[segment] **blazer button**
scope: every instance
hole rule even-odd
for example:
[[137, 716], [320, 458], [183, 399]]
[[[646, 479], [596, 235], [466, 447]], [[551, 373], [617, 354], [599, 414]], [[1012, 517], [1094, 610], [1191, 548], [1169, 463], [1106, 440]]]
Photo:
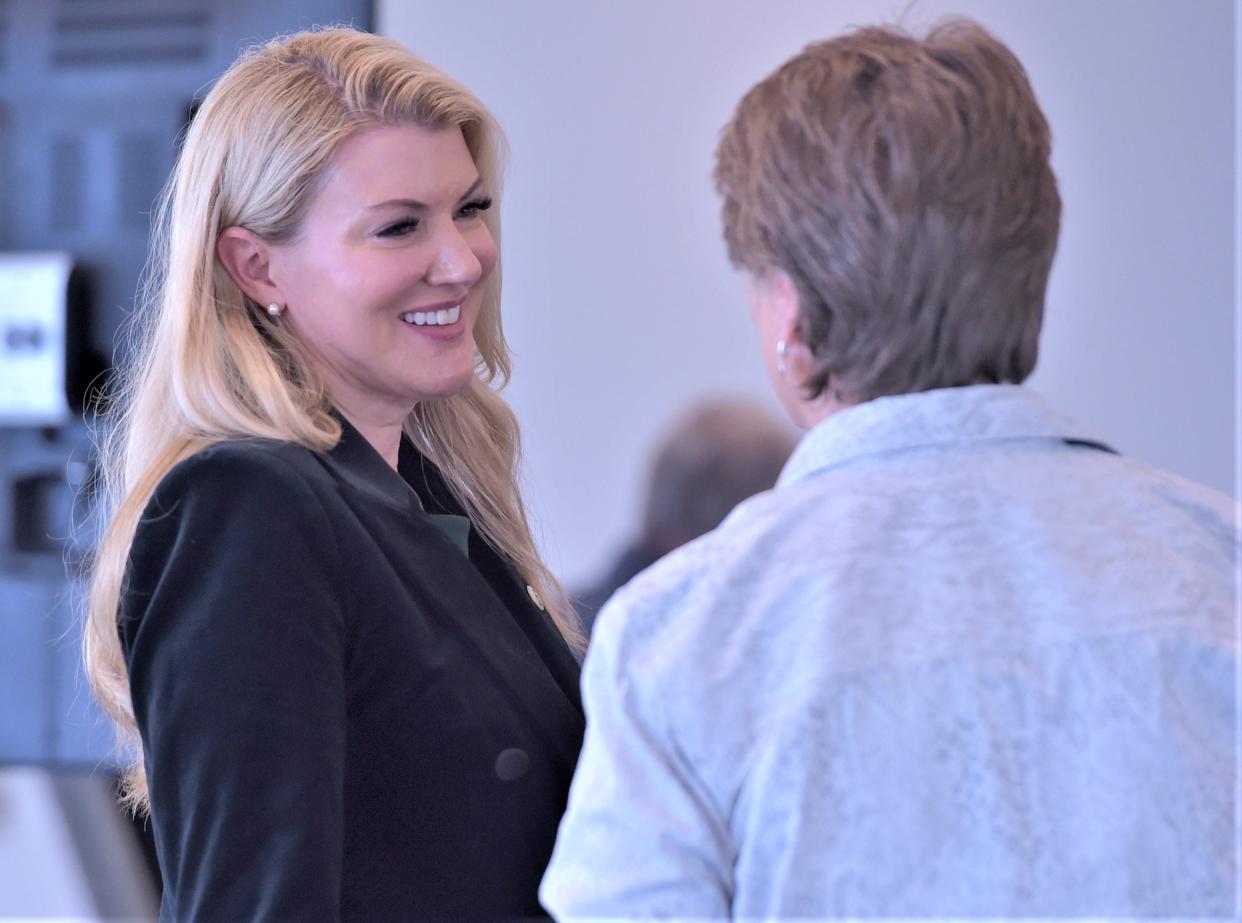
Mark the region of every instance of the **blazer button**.
[[525, 775], [528, 770], [530, 762], [528, 754], [522, 748], [509, 748], [502, 751], [498, 756], [495, 762], [495, 774], [502, 781], [514, 781]]
[[546, 611], [545, 606], [540, 596], [533, 586], [527, 585], [526, 589], [533, 604], [541, 611]]

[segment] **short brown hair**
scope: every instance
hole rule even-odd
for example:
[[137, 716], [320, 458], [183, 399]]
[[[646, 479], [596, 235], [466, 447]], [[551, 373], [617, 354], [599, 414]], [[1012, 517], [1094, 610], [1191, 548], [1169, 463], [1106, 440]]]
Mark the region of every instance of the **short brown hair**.
[[1050, 164], [1050, 131], [1019, 60], [995, 37], [969, 19], [944, 21], [920, 41], [895, 28], [870, 27], [810, 46], [748, 92], [724, 130], [717, 151], [715, 182], [723, 198], [724, 234], [733, 263], [756, 273], [779, 267], [794, 281], [800, 298], [800, 332], [816, 359], [807, 387], [812, 398], [830, 390], [839, 401], [854, 403], [885, 395], [985, 382], [1021, 382], [1035, 366], [1047, 282], [1058, 235], [1061, 202]]

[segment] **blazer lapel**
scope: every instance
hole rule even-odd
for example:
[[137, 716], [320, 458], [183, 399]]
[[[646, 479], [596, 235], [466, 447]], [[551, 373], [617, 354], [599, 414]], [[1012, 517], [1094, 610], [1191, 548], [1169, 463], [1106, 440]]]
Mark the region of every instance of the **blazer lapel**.
[[447, 557], [435, 578], [437, 598], [445, 611], [454, 615], [444, 627], [458, 634], [510, 693], [551, 748], [560, 755], [567, 771], [572, 772], [576, 764], [585, 722], [580, 705], [568, 698], [543, 659], [500, 598], [464, 557], [454, 549], [452, 560]]
[[[454, 615], [444, 627], [459, 634], [529, 715], [531, 723], [573, 772], [585, 724], [578, 689], [576, 660], [546, 615], [533, 605], [516, 570], [473, 529], [469, 542], [469, 560], [427, 515], [441, 513], [464, 515], [437, 470], [404, 439], [399, 459], [400, 473], [392, 469], [356, 429], [338, 414], [343, 430], [341, 441], [328, 455], [344, 481], [403, 514], [401, 518], [415, 528], [416, 541], [433, 547], [434, 572], [420, 574], [421, 581], [434, 588], [438, 609]], [[425, 569], [428, 562], [424, 558], [418, 566]]]

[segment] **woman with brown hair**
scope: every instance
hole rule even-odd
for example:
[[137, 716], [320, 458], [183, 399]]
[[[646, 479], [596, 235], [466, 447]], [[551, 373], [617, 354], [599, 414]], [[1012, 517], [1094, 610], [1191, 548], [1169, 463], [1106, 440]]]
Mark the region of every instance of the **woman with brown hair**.
[[715, 531], [667, 557], [626, 586], [599, 614], [582, 681], [591, 725], [543, 895], [552, 913], [569, 918], [1230, 917], [1235, 909], [1237, 507], [1225, 497], [1116, 454], [1021, 385], [1033, 369], [1061, 210], [1046, 123], [1020, 62], [978, 23], [953, 19], [919, 39], [890, 28], [866, 28], [807, 48], [749, 91], [720, 138], [716, 172], [730, 257], [749, 274], [752, 311], [773, 387], [792, 419], [807, 430], [773, 490], [744, 503]]

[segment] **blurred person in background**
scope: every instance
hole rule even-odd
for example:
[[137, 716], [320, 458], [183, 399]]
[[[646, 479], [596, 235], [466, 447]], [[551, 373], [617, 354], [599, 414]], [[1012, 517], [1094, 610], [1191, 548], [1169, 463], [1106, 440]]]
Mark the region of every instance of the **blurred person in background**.
[[247, 52], [213, 86], [189, 130], [167, 195], [133, 364], [127, 369], [104, 459], [113, 511], [94, 571], [86, 656], [96, 694], [132, 745], [131, 804], [150, 813], [164, 885], [161, 920], [465, 919], [540, 915], [536, 890], [564, 804], [583, 729], [574, 652], [582, 641], [567, 597], [536, 554], [515, 479], [519, 439], [515, 418], [496, 392], [510, 370], [500, 317], [497, 207], [504, 145], [498, 128], [474, 95], [391, 40], [339, 27], [289, 36]]
[[653, 455], [648, 473], [640, 536], [622, 552], [606, 574], [590, 588], [575, 596], [576, 607], [588, 635], [600, 608], [616, 590], [664, 555], [717, 527], [735, 506], [750, 496], [773, 487], [796, 441], [791, 429], [757, 404], [743, 399], [713, 399], [695, 405], [672, 425]]
[[982, 26], [959, 18], [918, 39], [892, 28], [866, 28], [807, 48], [746, 94], [720, 139], [715, 172], [730, 258], [749, 274], [752, 311], [774, 388], [793, 420], [807, 430], [774, 489], [745, 503], [715, 531], [677, 551], [631, 582], [602, 610], [584, 669], [587, 739], [542, 896], [557, 918], [1233, 916], [1236, 898], [1237, 506], [1224, 496], [1116, 453], [1019, 384], [1033, 371], [1062, 204], [1050, 165], [1050, 132], [1021, 64]]

